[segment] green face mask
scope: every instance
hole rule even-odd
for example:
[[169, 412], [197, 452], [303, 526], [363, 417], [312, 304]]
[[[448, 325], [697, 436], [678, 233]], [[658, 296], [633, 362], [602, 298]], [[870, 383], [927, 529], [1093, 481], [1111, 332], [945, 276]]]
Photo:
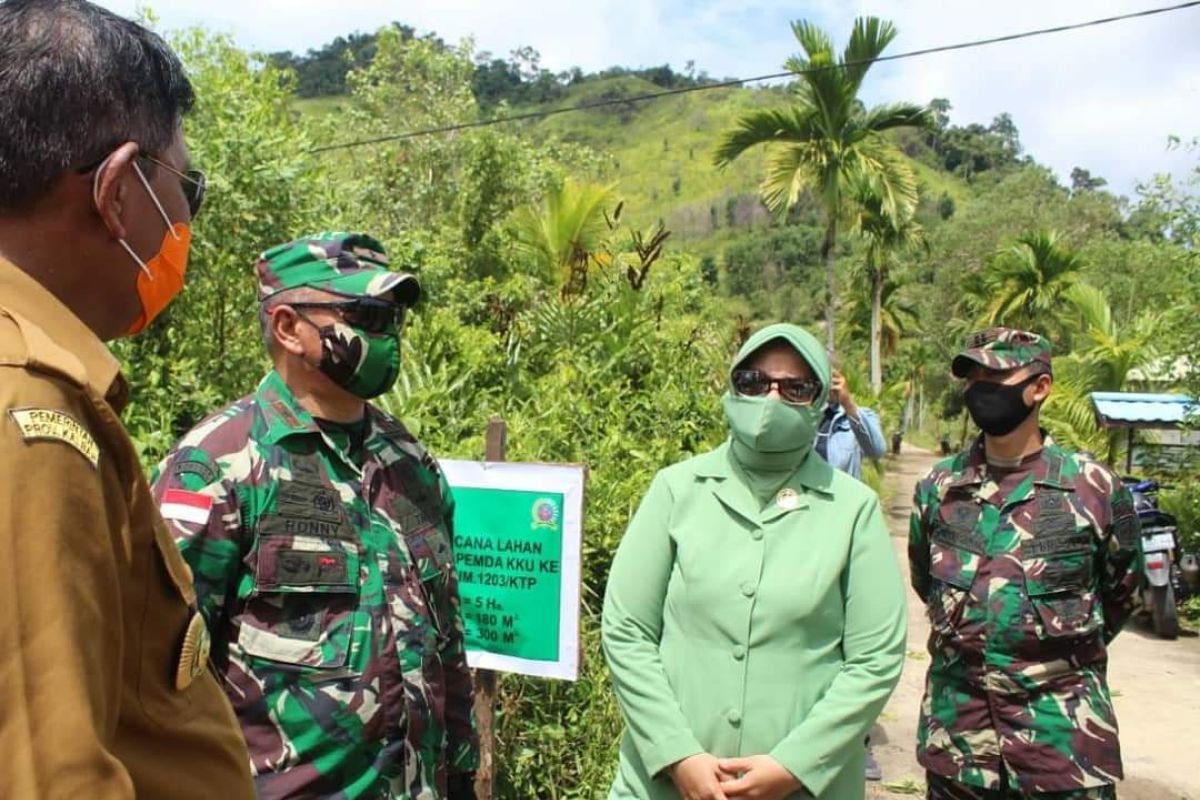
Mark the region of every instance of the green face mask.
[[767, 397], [744, 397], [729, 392], [723, 398], [723, 405], [732, 435], [732, 454], [743, 466], [763, 470], [793, 470], [799, 467], [812, 448], [823, 409], [816, 406], [797, 406]]
[[334, 324], [318, 327], [322, 348], [322, 354], [319, 369], [336, 384], [362, 399], [372, 399], [388, 391], [398, 378], [400, 365], [400, 348], [398, 332], [383, 334], [369, 334], [362, 330], [345, 324]]

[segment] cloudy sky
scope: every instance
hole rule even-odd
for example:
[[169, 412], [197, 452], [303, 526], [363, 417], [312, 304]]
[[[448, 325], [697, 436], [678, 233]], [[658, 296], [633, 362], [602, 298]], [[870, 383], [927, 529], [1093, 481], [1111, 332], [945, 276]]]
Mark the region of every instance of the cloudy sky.
[[[906, 51], [1080, 21], [1172, 4], [1173, 0], [823, 0], [606, 0], [588, 4], [546, 0], [225, 0], [153, 0], [149, 4], [167, 29], [198, 24], [233, 35], [245, 48], [302, 52], [353, 30], [367, 31], [396, 20], [454, 41], [471, 35], [479, 48], [501, 55], [526, 44], [541, 52], [543, 66], [556, 71], [577, 65], [589, 71], [612, 65], [645, 66], [667, 63], [681, 69], [688, 60], [717, 77], [774, 73], [797, 47], [788, 22], [808, 17], [828, 28], [840, 47], [856, 14], [875, 14], [893, 20], [901, 33], [888, 52]], [[1163, 171], [1181, 173], [1195, 163], [1195, 154], [1166, 151], [1167, 136], [1200, 137], [1200, 6], [1159, 16], [981, 48], [877, 65], [865, 91], [867, 101], [950, 99], [954, 123], [989, 122], [998, 112], [1011, 112], [1028, 151], [1064, 179], [1077, 164], [1107, 179], [1115, 190], [1131, 195], [1137, 181]], [[133, 14], [141, 0], [99, 0], [104, 5], [123, 14]]]

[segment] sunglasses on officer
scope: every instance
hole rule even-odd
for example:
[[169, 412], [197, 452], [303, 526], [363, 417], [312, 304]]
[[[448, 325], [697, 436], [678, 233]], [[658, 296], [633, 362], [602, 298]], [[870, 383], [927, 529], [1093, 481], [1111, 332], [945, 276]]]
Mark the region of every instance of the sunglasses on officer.
[[286, 303], [294, 309], [327, 309], [337, 312], [346, 324], [359, 329], [369, 334], [383, 334], [402, 327], [406, 311], [405, 306], [377, 298], [364, 297], [337, 301], [309, 301]]
[[773, 387], [777, 388], [783, 401], [795, 405], [811, 405], [820, 395], [821, 385], [818, 381], [806, 378], [774, 378], [759, 370], [736, 370], [732, 372], [731, 381], [734, 391], [741, 396], [758, 397], [767, 395]]

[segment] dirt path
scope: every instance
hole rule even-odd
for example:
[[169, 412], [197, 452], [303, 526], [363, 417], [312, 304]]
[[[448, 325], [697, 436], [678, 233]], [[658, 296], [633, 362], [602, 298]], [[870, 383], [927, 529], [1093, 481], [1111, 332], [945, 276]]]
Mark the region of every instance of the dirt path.
[[[1121, 634], [1110, 649], [1109, 678], [1118, 717], [1127, 780], [1119, 788], [1120, 800], [1200, 800], [1200, 752], [1196, 749], [1200, 734], [1200, 638], [1182, 638], [1172, 643], [1157, 639], [1141, 621], [1135, 621]], [[873, 732], [875, 752], [884, 772], [883, 784], [869, 784], [868, 797], [878, 799], [923, 796], [923, 771], [915, 761], [915, 734], [928, 657], [924, 648], [929, 629], [920, 600], [909, 590], [909, 652], [901, 682]], [[906, 542], [911, 493], [915, 483], [936, 460], [932, 453], [906, 445], [901, 454], [889, 463], [887, 516], [897, 554], [907, 576]]]

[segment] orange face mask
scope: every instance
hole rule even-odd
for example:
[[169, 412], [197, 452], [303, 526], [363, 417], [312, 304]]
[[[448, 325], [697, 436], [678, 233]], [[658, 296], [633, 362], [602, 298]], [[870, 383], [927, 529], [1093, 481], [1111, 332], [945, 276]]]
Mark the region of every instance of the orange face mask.
[[[190, 245], [190, 226], [184, 222], [172, 223], [136, 161], [132, 165], [167, 226], [163, 242], [156, 254], [147, 262], [138, 256], [125, 239], [117, 239], [119, 243], [139, 266], [141, 271], [137, 278], [136, 289], [143, 312], [135, 320], [122, 336], [131, 336], [141, 332], [164, 310], [181, 291], [184, 284]], [[96, 171], [94, 194], [98, 205], [99, 177], [103, 164]]]
[[137, 279], [137, 291], [143, 311], [123, 335], [131, 336], [141, 332], [167, 307], [183, 288], [190, 246], [190, 226], [184, 223], [176, 223], [169, 228], [157, 253], [149, 262], [142, 262], [123, 239], [119, 242], [139, 264], [141, 271]]

